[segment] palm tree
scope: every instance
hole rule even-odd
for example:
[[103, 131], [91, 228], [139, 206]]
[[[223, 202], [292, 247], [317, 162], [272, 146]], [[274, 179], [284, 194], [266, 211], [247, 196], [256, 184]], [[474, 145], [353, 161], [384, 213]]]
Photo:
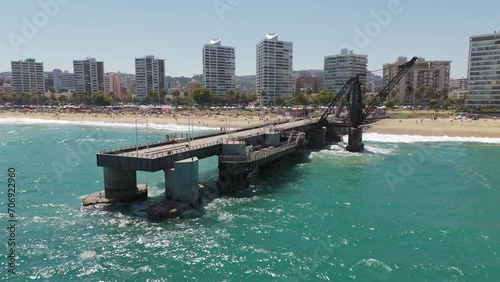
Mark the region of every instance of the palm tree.
[[165, 104], [165, 100], [167, 93], [168, 95], [168, 90], [164, 88], [162, 88], [160, 92], [161, 98], [160, 96], [161, 104]]
[[414, 93], [413, 98], [413, 107], [414, 109], [417, 101], [421, 101], [423, 100], [422, 97], [425, 92], [426, 88], [425, 85], [420, 85], [416, 90]]
[[414, 89], [412, 85], [411, 84], [407, 86], [406, 91], [405, 97], [402, 99], [407, 100], [406, 96], [407, 97], [408, 96], [409, 98], [413, 98], [414, 93]]

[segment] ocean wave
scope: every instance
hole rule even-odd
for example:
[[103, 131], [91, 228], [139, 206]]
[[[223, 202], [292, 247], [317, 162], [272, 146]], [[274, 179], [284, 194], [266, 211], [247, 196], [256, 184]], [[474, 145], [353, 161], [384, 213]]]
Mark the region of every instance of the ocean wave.
[[373, 258], [368, 258], [370, 259], [364, 259], [356, 263], [354, 267], [352, 268], [355, 268], [361, 265], [363, 266], [370, 267], [374, 267], [386, 270], [386, 271], [391, 272], [392, 270], [392, 268], [388, 265], [383, 262], [379, 261], [378, 260]]
[[363, 141], [368, 141], [386, 143], [405, 143], [410, 144], [414, 143], [431, 142], [458, 142], [479, 143], [496, 144], [500, 144], [500, 138], [476, 137], [460, 137], [438, 136], [431, 136], [409, 135], [393, 135], [389, 134], [369, 133], [363, 133]]
[[[135, 128], [136, 126], [135, 122], [126, 123], [122, 122], [114, 122], [92, 121], [87, 121], [83, 120], [79, 121], [55, 120], [46, 119], [26, 118], [2, 118], [0, 121], [0, 125], [58, 125], [81, 126], [106, 127], [131, 128]], [[148, 128], [154, 130], [186, 131], [189, 131], [189, 126], [185, 125], [169, 124], [159, 124], [150, 122], [146, 124], [146, 121], [138, 121], [137, 127], [143, 129]], [[215, 128], [194, 126], [192, 130], [199, 131], [212, 131], [217, 129]]]
[[346, 151], [347, 143], [339, 143], [331, 145], [326, 149], [322, 150], [311, 153], [310, 158], [314, 158], [316, 157], [323, 158], [332, 156], [341, 157], [353, 157], [360, 156], [368, 154], [369, 155], [394, 155], [396, 150], [393, 148], [384, 148], [376, 146], [371, 145], [365, 146], [365, 150], [359, 153]]

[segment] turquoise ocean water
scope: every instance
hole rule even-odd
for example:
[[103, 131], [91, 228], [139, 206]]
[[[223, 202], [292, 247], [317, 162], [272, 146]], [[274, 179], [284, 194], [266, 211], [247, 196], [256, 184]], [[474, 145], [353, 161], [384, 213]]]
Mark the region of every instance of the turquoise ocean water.
[[[149, 184], [150, 202], [123, 206], [85, 208], [81, 206], [83, 196], [103, 189], [102, 169], [96, 166], [96, 153], [101, 150], [136, 144], [135, 126], [126, 124], [48, 122], [38, 120], [0, 119], [0, 201], [3, 251], [1, 279], [12, 281], [271, 281], [500, 281], [500, 139], [394, 136], [365, 133], [366, 152], [358, 154], [344, 152], [340, 144], [324, 150], [313, 152], [302, 160], [287, 160], [282, 163], [281, 172], [275, 175], [253, 175], [251, 189], [228, 197], [205, 199], [202, 210], [189, 212], [182, 218], [160, 223], [149, 222], [146, 217], [148, 205], [163, 198], [163, 173], [138, 173], [138, 182]], [[16, 169], [16, 238], [18, 261], [15, 275], [8, 274], [7, 170], [11, 167]], [[186, 133], [187, 127], [149, 125], [147, 131], [143, 124], [139, 128], [139, 142], [162, 140], [167, 133]], [[214, 187], [217, 176], [217, 158], [210, 158], [200, 162], [200, 180], [209, 190]], [[198, 128], [196, 132], [203, 133], [209, 130]]]

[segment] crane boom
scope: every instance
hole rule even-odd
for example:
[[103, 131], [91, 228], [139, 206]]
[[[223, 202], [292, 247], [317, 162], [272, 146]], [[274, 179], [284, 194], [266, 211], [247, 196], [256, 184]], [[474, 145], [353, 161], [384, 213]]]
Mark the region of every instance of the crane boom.
[[375, 109], [378, 106], [385, 100], [392, 90], [399, 82], [402, 78], [414, 64], [418, 58], [414, 56], [411, 60], [406, 63], [399, 66], [399, 70], [395, 77], [389, 81], [389, 82], [379, 93], [372, 101], [361, 115], [360, 119], [357, 123], [358, 126], [362, 124], [366, 119]]
[[350, 90], [355, 79], [355, 76], [347, 81], [339, 92], [334, 98], [328, 107], [323, 113], [321, 117], [321, 119], [326, 119], [328, 116], [331, 111], [333, 113], [334, 108], [339, 106], [340, 101], [346, 96], [346, 93], [350, 92]]

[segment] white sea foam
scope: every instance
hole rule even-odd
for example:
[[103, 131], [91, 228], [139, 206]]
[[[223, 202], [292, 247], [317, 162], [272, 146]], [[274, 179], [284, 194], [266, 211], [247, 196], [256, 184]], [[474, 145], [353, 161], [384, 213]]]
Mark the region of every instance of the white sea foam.
[[388, 265], [383, 262], [379, 261], [378, 260], [373, 258], [368, 258], [370, 259], [364, 259], [356, 263], [357, 264], [353, 267], [358, 267], [359, 265], [363, 265], [369, 267], [375, 267], [383, 269], [389, 272], [392, 271], [392, 268]]
[[390, 143], [409, 143], [432, 142], [460, 142], [479, 143], [496, 144], [500, 144], [500, 138], [474, 137], [460, 137], [438, 136], [430, 136], [408, 135], [396, 135], [373, 133], [363, 133], [363, 141], [369, 141], [373, 142]]
[[[29, 118], [0, 118], [0, 125], [4, 124], [7, 125], [47, 125], [51, 124], [56, 125], [89, 126], [100, 127], [107, 127], [130, 128], [135, 128], [136, 126], [135, 122], [128, 123], [118, 122], [89, 121], [82, 120], [78, 121], [57, 120]], [[142, 119], [137, 123], [137, 127], [143, 129], [147, 127], [150, 129], [155, 130], [185, 131], [189, 131], [189, 126], [184, 125], [170, 124], [159, 124], [150, 122], [146, 124], [145, 120]], [[213, 131], [215, 128], [195, 126], [194, 125], [193, 130], [198, 131]]]

